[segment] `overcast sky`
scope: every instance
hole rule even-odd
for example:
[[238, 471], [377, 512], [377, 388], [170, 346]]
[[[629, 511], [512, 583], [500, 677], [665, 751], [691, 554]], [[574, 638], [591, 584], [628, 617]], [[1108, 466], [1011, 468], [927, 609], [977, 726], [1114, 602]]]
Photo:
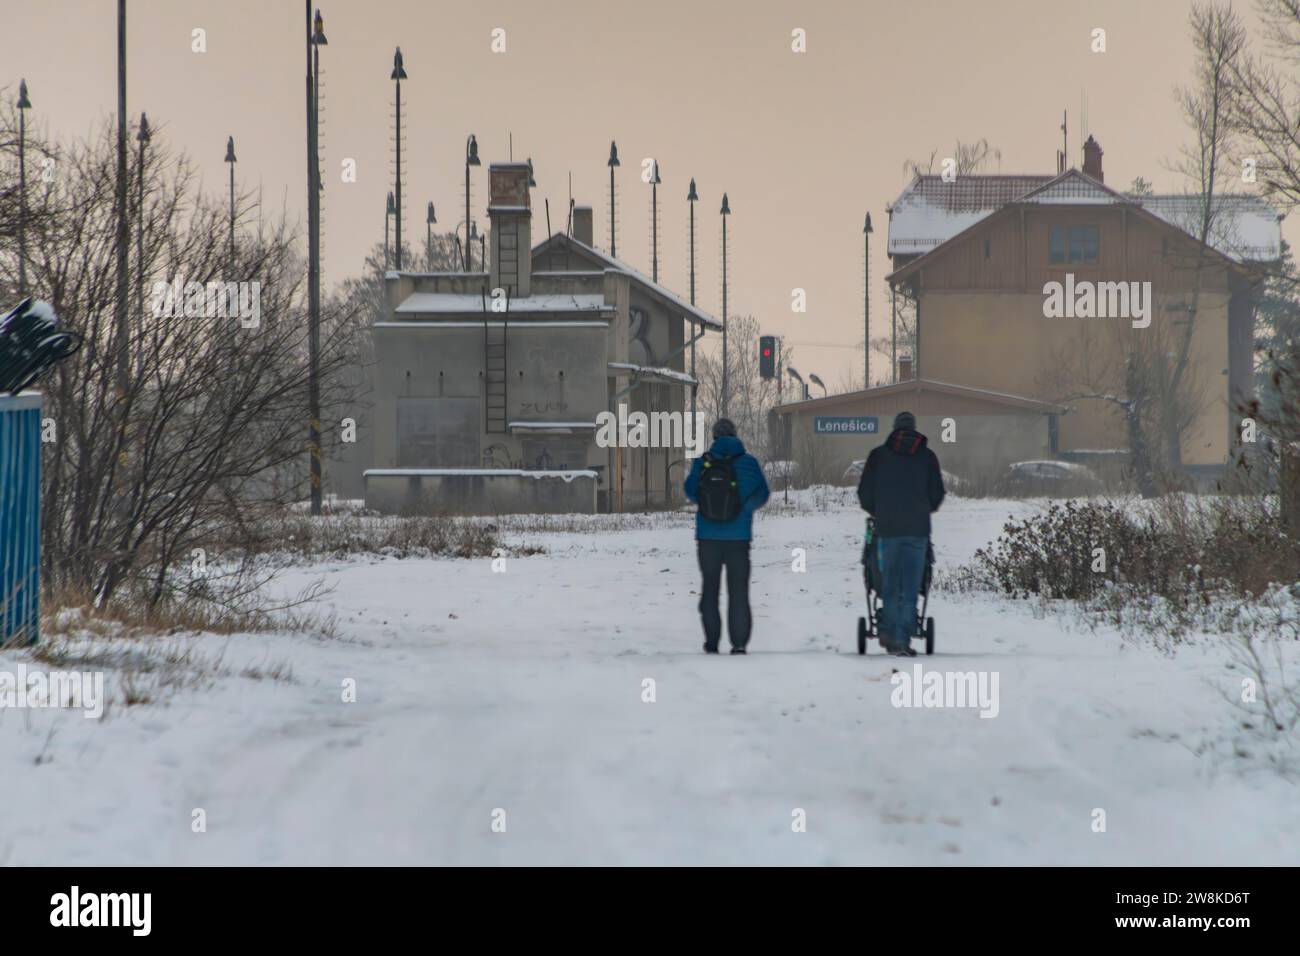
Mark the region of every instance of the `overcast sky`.
[[[474, 218], [485, 223], [486, 163], [505, 160], [532, 157], [535, 167], [533, 241], [546, 237], [545, 198], [554, 230], [562, 230], [571, 172], [575, 200], [595, 207], [597, 245], [608, 248], [608, 151], [611, 138], [620, 146], [618, 255], [649, 273], [650, 191], [638, 178], [643, 157], [660, 162], [661, 281], [685, 295], [688, 289], [687, 184], [697, 179], [698, 295], [703, 308], [721, 314], [719, 201], [729, 192], [730, 311], [757, 314], [764, 328], [794, 343], [801, 372], [815, 372], [832, 385], [861, 362], [863, 215], [873, 215], [872, 332], [888, 328], [884, 208], [906, 184], [906, 159], [949, 154], [955, 141], [985, 138], [1001, 149], [1002, 172], [1053, 173], [1062, 111], [1069, 110], [1071, 163], [1079, 166], [1081, 98], [1087, 96], [1087, 129], [1103, 144], [1106, 183], [1123, 189], [1139, 174], [1166, 191], [1184, 187], [1169, 167], [1187, 137], [1171, 93], [1189, 78], [1188, 0], [905, 0], [709, 0], [512, 0], [454, 3], [425, 0], [332, 0], [322, 5], [329, 45], [322, 51], [325, 282], [359, 272], [367, 246], [382, 239], [384, 199], [391, 187], [392, 54], [400, 44], [409, 78], [403, 85], [405, 235], [422, 243], [426, 202], [435, 202], [441, 229], [463, 220], [464, 138], [475, 132], [485, 166], [474, 171]], [[129, 0], [127, 105], [200, 163], [210, 189], [223, 188], [225, 137], [236, 137], [239, 186], [263, 191], [264, 203], [305, 219], [304, 8], [297, 0]], [[110, 0], [7, 2], [0, 39], [1, 87], [26, 76], [35, 108], [30, 117], [56, 134], [81, 135], [115, 111], [115, 3]], [[339, 181], [343, 159], [356, 159], [357, 183]], [[807, 314], [790, 311], [794, 288], [807, 290]], [[791, 52], [791, 31], [806, 30], [807, 53]], [[1093, 54], [1091, 31], [1106, 29], [1107, 52]], [[491, 52], [493, 29], [505, 29], [506, 53]], [[193, 30], [206, 31], [206, 53], [191, 52]]]

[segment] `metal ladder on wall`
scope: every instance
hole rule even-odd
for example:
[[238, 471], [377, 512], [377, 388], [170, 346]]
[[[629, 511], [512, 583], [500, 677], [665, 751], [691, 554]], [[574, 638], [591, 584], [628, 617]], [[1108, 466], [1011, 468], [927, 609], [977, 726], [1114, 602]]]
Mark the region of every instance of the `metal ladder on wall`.
[[483, 293], [484, 329], [485, 432], [498, 434], [507, 432], [507, 340], [509, 305], [509, 293], [507, 293], [506, 310], [499, 325], [494, 325], [491, 320], [494, 313], [489, 310], [485, 293]]

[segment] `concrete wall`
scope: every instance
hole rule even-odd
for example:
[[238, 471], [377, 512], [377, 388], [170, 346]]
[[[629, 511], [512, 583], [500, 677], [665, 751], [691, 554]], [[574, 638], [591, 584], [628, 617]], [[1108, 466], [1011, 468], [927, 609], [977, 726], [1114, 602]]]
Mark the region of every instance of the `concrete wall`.
[[[483, 387], [484, 357], [482, 327], [476, 324], [456, 327], [430, 324], [375, 328], [376, 371], [372, 395], [374, 453], [369, 467], [479, 467], [492, 445], [501, 465], [522, 461], [525, 451], [520, 436], [485, 432]], [[606, 408], [606, 323], [598, 322], [580, 328], [531, 325], [528, 320], [511, 321], [507, 337], [507, 421], [557, 421], [594, 422], [598, 413]], [[420, 429], [417, 424], [431, 416], [439, 420], [438, 428]], [[431, 434], [431, 440], [422, 443], [411, 437], [421, 430]], [[399, 421], [407, 428], [404, 448]], [[586, 468], [587, 460], [567, 465]]]
[[366, 506], [386, 514], [432, 514], [491, 515], [515, 513], [594, 513], [596, 504], [596, 476], [589, 472], [572, 473], [467, 471], [459, 474], [420, 474], [416, 469], [403, 473], [368, 472], [365, 477]]

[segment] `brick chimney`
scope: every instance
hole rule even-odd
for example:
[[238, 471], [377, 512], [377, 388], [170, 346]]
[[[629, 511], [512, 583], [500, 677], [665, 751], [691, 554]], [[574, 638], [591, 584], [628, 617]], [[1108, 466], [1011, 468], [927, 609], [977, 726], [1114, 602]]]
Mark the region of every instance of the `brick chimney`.
[[1098, 182], [1104, 182], [1103, 167], [1102, 161], [1103, 151], [1101, 147], [1090, 134], [1083, 147], [1084, 157], [1082, 172]]
[[593, 214], [592, 207], [588, 205], [574, 206], [573, 214], [572, 231], [573, 238], [590, 247], [594, 247], [593, 234]]
[[530, 292], [531, 268], [531, 212], [528, 164], [522, 163], [492, 163], [489, 168], [490, 192], [488, 215], [491, 222], [491, 245], [490, 276], [491, 288], [510, 288], [512, 297], [528, 296]]
[[913, 361], [910, 355], [904, 354], [898, 356], [898, 381], [910, 381], [913, 377]]

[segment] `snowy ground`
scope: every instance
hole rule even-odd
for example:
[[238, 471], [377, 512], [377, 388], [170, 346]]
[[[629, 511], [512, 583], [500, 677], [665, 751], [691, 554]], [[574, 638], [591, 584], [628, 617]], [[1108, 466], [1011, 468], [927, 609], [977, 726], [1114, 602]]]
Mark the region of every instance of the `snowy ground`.
[[[0, 769], [6, 812], [0, 816], [0, 864], [1275, 864], [1300, 862], [1300, 803], [1294, 784], [1248, 761], [1210, 754], [1235, 724], [1228, 696], [1240, 685], [1220, 641], [1202, 641], [1172, 656], [1069, 624], [1068, 614], [1036, 618], [1029, 603], [935, 593], [939, 650], [924, 668], [998, 672], [999, 713], [985, 720], [973, 709], [904, 709], [891, 706], [893, 658], [856, 655], [853, 631], [862, 600], [858, 554], [862, 516], [846, 500], [826, 511], [761, 515], [754, 557], [755, 632], [749, 657], [703, 657], [696, 608], [696, 568], [689, 524], [673, 514], [597, 533], [532, 532], [547, 554], [509, 559], [502, 574], [486, 560], [358, 560], [296, 571], [279, 586], [291, 591], [322, 575], [334, 590], [323, 602], [338, 614], [334, 638], [289, 635], [190, 639], [195, 653], [221, 659], [233, 672], [211, 684], [87, 721], [76, 711], [0, 710]], [[952, 567], [995, 536], [1007, 515], [1033, 505], [949, 499], [934, 531], [940, 564]], [[792, 571], [795, 548], [806, 549], [807, 573]], [[207, 832], [191, 832], [195, 808], [206, 812]], [[356, 703], [341, 701], [346, 678], [356, 680]], [[0, 653], [0, 670], [13, 668], [25, 654]], [[1106, 832], [1094, 832], [1095, 809], [1105, 810]], [[654, 680], [655, 702], [643, 702], [644, 680]], [[505, 833], [492, 829], [497, 810], [504, 810]], [[266, 676], [288, 666], [291, 681]], [[807, 832], [792, 829], [802, 809]]]

